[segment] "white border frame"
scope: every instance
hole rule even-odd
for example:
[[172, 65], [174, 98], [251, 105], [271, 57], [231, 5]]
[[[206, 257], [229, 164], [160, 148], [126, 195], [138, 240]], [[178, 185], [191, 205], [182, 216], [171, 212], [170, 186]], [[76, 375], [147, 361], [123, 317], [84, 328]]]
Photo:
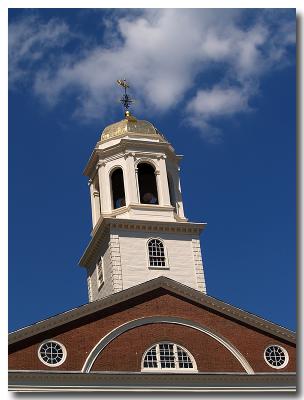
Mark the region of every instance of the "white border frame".
[[[271, 367], [272, 368], [277, 369], [281, 369], [285, 368], [288, 364], [289, 360], [289, 355], [286, 349], [280, 345], [276, 344], [269, 344], [265, 349], [263, 355], [264, 353], [264, 359], [267, 365]], [[283, 364], [280, 366], [275, 366], [270, 363], [269, 362], [266, 357], [266, 350], [270, 347], [271, 347], [274, 346], [280, 348], [283, 352], [285, 356], [285, 360]]]
[[[156, 343], [155, 343], [148, 348], [144, 353], [142, 357], [141, 366], [141, 372], [152, 372], [163, 373], [161, 372], [168, 373], [193, 373], [198, 372], [197, 365], [195, 360], [192, 354], [184, 347], [177, 343], [169, 341], [161, 341]], [[175, 362], [175, 368], [152, 368], [144, 367], [144, 362], [146, 355], [153, 347], [158, 346], [161, 344], [172, 344], [174, 347], [174, 355], [178, 354], [177, 353], [177, 346], [183, 350], [190, 358], [193, 368], [181, 368], [177, 366], [178, 362], [179, 361], [175, 359], [174, 364]], [[159, 353], [157, 350], [156, 354], [157, 358], [157, 363], [159, 363], [160, 362], [159, 357]]]
[[[38, 357], [41, 362], [45, 365], [53, 368], [57, 367], [61, 365], [65, 362], [67, 356], [67, 352], [66, 348], [63, 344], [56, 340], [50, 339], [46, 339], [48, 340], [44, 340], [40, 345], [38, 349]], [[63, 351], [63, 356], [61, 361], [55, 364], [50, 364], [43, 360], [43, 359], [40, 354], [41, 347], [45, 344], [51, 342], [58, 344], [62, 349]]]

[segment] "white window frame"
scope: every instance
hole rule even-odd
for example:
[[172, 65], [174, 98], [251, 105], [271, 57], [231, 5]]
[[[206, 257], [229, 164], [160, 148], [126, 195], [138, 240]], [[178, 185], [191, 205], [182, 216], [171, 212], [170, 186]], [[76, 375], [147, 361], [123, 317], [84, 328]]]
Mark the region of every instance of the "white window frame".
[[[158, 237], [151, 237], [147, 239], [146, 244], [147, 262], [148, 269], [157, 270], [166, 270], [170, 269], [169, 261], [168, 256], [168, 252], [163, 239], [162, 239]], [[165, 266], [156, 266], [150, 265], [150, 259], [149, 246], [149, 242], [152, 240], [158, 240], [162, 243], [164, 251], [165, 262]]]
[[[105, 281], [104, 276], [104, 263], [103, 258], [104, 257], [100, 256], [96, 264], [97, 283], [98, 290], [101, 289], [104, 284]], [[101, 278], [102, 276], [102, 280]]]
[[[280, 345], [276, 344], [271, 344], [267, 346], [264, 351], [264, 359], [267, 365], [272, 368], [277, 369], [282, 369], [286, 367], [289, 361], [289, 357], [288, 353], [286, 349]], [[274, 346], [280, 348], [283, 352], [285, 356], [285, 360], [283, 364], [279, 366], [275, 366], [270, 363], [267, 359], [266, 356], [266, 352], [269, 347], [271, 347]]]
[[[64, 345], [56, 340], [51, 339], [47, 339], [41, 343], [38, 349], [38, 357], [39, 359], [43, 364], [53, 368], [61, 365], [65, 362], [67, 355], [67, 351]], [[43, 359], [40, 353], [42, 346], [50, 342], [51, 342], [55, 343], [61, 347], [63, 352], [63, 356], [61, 360], [58, 363], [54, 364], [50, 364]]]
[[[174, 342], [166, 341], [161, 341], [163, 342], [158, 342], [148, 348], [144, 353], [142, 358], [141, 367], [141, 371], [143, 372], [176, 373], [193, 373], [198, 372], [196, 362], [192, 354], [185, 348], [179, 344]], [[162, 367], [152, 368], [144, 367], [144, 361], [147, 354], [152, 348], [156, 346], [156, 353], [157, 363], [159, 366], [161, 362], [160, 357], [160, 352], [159, 345], [161, 344], [169, 344], [173, 345], [173, 348], [175, 368], [160, 368]], [[178, 359], [177, 346], [183, 350], [189, 357], [194, 368], [180, 368]]]

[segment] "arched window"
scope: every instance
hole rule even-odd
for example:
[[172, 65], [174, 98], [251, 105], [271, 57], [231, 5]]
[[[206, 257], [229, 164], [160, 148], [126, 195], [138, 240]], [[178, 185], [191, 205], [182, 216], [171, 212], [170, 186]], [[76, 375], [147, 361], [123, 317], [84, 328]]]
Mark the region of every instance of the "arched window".
[[166, 371], [171, 372], [174, 370], [183, 372], [188, 371], [190, 372], [197, 371], [196, 363], [193, 357], [187, 350], [180, 346], [174, 343], [163, 342], [155, 345], [148, 349], [144, 354], [142, 362], [142, 370], [152, 371], [150, 370]]
[[111, 176], [112, 196], [113, 204], [113, 208], [116, 209], [121, 207], [126, 206], [124, 185], [123, 172], [121, 168], [117, 168], [112, 172]]
[[158, 198], [156, 181], [155, 170], [153, 166], [149, 164], [145, 163], [139, 163], [138, 166], [138, 180], [140, 196], [140, 202], [143, 204], [158, 204]]
[[148, 243], [149, 261], [149, 266], [152, 267], [166, 267], [166, 261], [164, 245], [162, 241], [158, 239], [150, 239]]

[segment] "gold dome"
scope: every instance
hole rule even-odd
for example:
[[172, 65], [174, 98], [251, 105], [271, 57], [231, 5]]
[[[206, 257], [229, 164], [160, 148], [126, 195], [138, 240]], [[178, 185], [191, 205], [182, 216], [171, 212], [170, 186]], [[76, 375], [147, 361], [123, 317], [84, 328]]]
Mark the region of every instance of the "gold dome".
[[126, 118], [118, 122], [112, 124], [106, 127], [103, 131], [101, 137], [101, 141], [106, 141], [110, 139], [124, 136], [129, 134], [133, 134], [141, 136], [149, 136], [154, 135], [152, 136], [158, 135], [162, 140], [166, 140], [162, 134], [149, 122], [144, 120], [138, 120], [134, 117], [130, 115], [131, 116], [126, 116]]

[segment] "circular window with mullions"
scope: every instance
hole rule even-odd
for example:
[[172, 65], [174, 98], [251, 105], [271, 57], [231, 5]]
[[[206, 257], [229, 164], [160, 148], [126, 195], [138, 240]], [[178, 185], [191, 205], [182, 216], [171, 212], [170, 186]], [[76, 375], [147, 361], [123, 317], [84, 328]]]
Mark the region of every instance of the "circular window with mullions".
[[49, 340], [44, 342], [40, 345], [38, 352], [38, 356], [40, 360], [41, 361], [46, 365], [50, 366], [51, 367], [56, 367], [60, 365], [65, 361], [66, 357], [66, 350], [64, 346], [58, 342], [53, 340]]
[[285, 367], [288, 363], [289, 359], [287, 351], [282, 347], [277, 345], [271, 345], [266, 348], [264, 352], [264, 357], [267, 364], [273, 368], [280, 369]]

